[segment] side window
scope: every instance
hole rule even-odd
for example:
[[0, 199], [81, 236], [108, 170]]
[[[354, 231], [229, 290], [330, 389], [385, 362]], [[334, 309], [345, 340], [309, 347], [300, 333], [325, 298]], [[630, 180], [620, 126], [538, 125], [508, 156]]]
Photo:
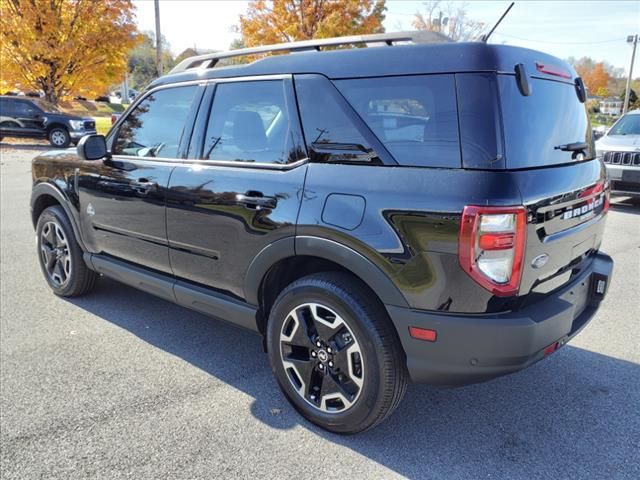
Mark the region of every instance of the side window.
[[13, 114], [12, 101], [8, 99], [4, 98], [0, 98], [0, 116], [9, 116]]
[[14, 106], [14, 114], [17, 116], [29, 116], [37, 113], [37, 109], [29, 102], [21, 101], [17, 101]]
[[315, 161], [337, 161], [356, 162], [377, 160], [378, 157], [370, 141], [368, 141], [347, 113], [348, 105], [344, 106], [340, 102], [345, 103], [328, 79], [318, 75], [300, 75], [295, 78], [296, 90], [305, 139]]
[[337, 87], [360, 116], [399, 164], [409, 166], [421, 166], [459, 168], [461, 164], [455, 84], [453, 75], [428, 75], [340, 80], [335, 82]]
[[297, 129], [293, 122], [297, 122], [297, 118], [292, 119], [288, 108], [285, 82], [279, 80], [224, 83], [217, 84], [206, 131], [202, 159], [210, 160], [287, 164], [305, 156], [295, 133]]
[[119, 128], [113, 147], [113, 154], [146, 157], [157, 157], [176, 158], [181, 138], [198, 86], [175, 87], [159, 90], [149, 95], [130, 112]]

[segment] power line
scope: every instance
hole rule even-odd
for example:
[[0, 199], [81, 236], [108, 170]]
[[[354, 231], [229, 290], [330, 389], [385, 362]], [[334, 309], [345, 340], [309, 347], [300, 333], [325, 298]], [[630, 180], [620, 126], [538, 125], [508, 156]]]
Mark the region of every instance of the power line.
[[621, 42], [625, 41], [625, 38], [618, 38], [606, 40], [597, 41], [579, 42], [564, 42], [545, 40], [539, 40], [529, 39], [509, 34], [501, 33], [499, 32], [495, 35], [508, 37], [524, 41], [535, 43], [557, 44], [560, 45], [588, 45], [610, 43], [617, 42]]

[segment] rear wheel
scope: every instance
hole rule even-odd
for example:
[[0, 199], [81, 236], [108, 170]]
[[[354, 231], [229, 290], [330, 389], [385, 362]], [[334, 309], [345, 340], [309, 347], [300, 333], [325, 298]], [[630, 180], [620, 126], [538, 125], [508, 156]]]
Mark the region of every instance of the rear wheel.
[[279, 296], [270, 313], [267, 330], [267, 341], [271, 366], [281, 388], [291, 403], [304, 417], [323, 428], [338, 433], [356, 433], [372, 427], [390, 415], [403, 397], [408, 381], [403, 352], [395, 331], [383, 306], [359, 280], [347, 274], [334, 272], [307, 276], [289, 285]]
[[40, 266], [47, 282], [55, 294], [66, 297], [79, 296], [89, 292], [93, 288], [98, 277], [96, 273], [88, 269], [84, 261], [82, 251], [75, 238], [70, 222], [61, 206], [53, 206], [44, 210], [38, 220], [36, 229]]
[[51, 145], [55, 147], [64, 148], [68, 147], [71, 141], [70, 135], [67, 130], [63, 127], [55, 127], [49, 131], [48, 138]]

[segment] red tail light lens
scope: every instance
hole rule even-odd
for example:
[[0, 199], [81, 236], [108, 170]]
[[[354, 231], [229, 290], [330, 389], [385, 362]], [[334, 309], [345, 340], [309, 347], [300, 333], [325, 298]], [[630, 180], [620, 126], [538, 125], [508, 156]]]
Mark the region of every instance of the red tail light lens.
[[508, 296], [515, 295], [518, 291], [522, 274], [524, 253], [526, 241], [526, 211], [524, 207], [494, 207], [466, 206], [463, 211], [460, 230], [459, 247], [459, 261], [462, 268], [479, 284], [497, 296]]

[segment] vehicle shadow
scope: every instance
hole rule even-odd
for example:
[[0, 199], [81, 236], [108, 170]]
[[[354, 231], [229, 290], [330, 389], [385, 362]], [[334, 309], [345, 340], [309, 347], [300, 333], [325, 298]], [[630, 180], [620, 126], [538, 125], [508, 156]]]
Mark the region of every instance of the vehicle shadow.
[[610, 205], [610, 209], [617, 212], [627, 213], [631, 214], [640, 215], [640, 199], [633, 199], [629, 197], [612, 197]]
[[143, 341], [185, 360], [195, 367], [251, 396], [254, 400], [250, 409], [255, 418], [273, 428], [286, 430], [300, 424], [315, 434], [352, 450], [404, 476], [411, 478], [599, 478], [605, 475], [611, 478], [640, 478], [640, 365], [570, 346], [565, 347], [548, 359], [523, 372], [486, 383], [455, 389], [438, 389], [421, 385], [410, 387], [404, 401], [394, 415], [376, 428], [361, 434], [346, 437], [328, 433], [306, 422], [289, 406], [272, 378], [267, 356], [263, 354], [260, 338], [228, 324], [204, 316], [103, 278], [93, 294], [68, 301], [134, 334]]

